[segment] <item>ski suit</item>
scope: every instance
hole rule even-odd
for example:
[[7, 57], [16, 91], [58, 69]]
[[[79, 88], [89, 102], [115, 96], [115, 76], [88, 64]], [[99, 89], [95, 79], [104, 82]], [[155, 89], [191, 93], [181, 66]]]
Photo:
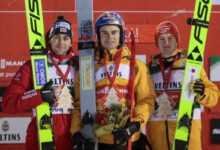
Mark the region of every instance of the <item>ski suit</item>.
[[[161, 117], [157, 117], [157, 111], [159, 106], [158, 103], [155, 103], [155, 110], [153, 114], [150, 118], [147, 124], [148, 131], [151, 145], [153, 150], [168, 150], [168, 142], [170, 149], [172, 149], [175, 132], [176, 126], [176, 122], [178, 115], [178, 111], [180, 98], [184, 76], [187, 50], [183, 50], [179, 49], [178, 52], [179, 57], [173, 64], [170, 80], [166, 93], [176, 102], [176, 104], [173, 109], [173, 114], [168, 116], [168, 118], [166, 121]], [[213, 107], [217, 104], [218, 98], [218, 90], [217, 86], [210, 81], [209, 80], [203, 68], [202, 67], [200, 77], [204, 83], [205, 87], [204, 97], [199, 95], [196, 98], [197, 103], [194, 109], [193, 119], [192, 123], [190, 140], [189, 141], [189, 150], [201, 150], [201, 113], [200, 104], [209, 108]], [[158, 55], [156, 55], [149, 64], [149, 68], [152, 78], [157, 96], [159, 96], [164, 90], [163, 80]], [[165, 67], [165, 73], [169, 70]]]
[[[148, 70], [145, 64], [136, 58], [135, 71], [135, 87], [134, 94], [135, 92], [134, 105], [134, 114], [132, 122], [140, 122], [141, 127], [139, 132], [135, 133], [132, 137], [134, 141], [138, 140], [141, 130], [145, 125], [152, 113], [154, 108], [154, 100], [156, 96], [153, 86], [153, 83]], [[128, 48], [124, 46], [122, 51], [120, 64], [119, 67], [116, 78], [113, 84], [116, 91], [122, 95], [116, 100], [124, 107], [128, 106], [129, 100], [125, 97], [128, 93], [128, 89], [130, 66], [130, 61], [129, 57], [131, 54]], [[106, 74], [106, 70], [103, 63], [103, 60], [99, 61], [98, 54], [96, 50], [95, 60], [96, 60], [95, 64], [96, 92], [96, 108], [98, 112], [104, 109], [106, 104], [107, 100], [102, 101], [101, 99], [109, 92], [111, 83]], [[71, 128], [71, 133], [73, 134], [77, 132], [80, 132], [81, 128], [80, 109], [80, 93], [79, 88], [75, 88], [75, 99], [74, 108], [76, 108], [72, 111]], [[112, 59], [116, 53], [117, 53], [118, 49], [114, 49], [108, 52], [111, 54], [108, 54], [107, 50], [104, 50], [104, 54], [106, 59], [107, 69], [110, 74], [114, 72], [115, 66], [116, 61], [112, 61]], [[106, 144], [113, 144], [113, 136], [111, 133], [103, 136], [99, 137], [98, 142]], [[79, 73], [77, 73], [74, 85], [74, 87], [79, 87]]]
[[[14, 77], [11, 83], [4, 94], [2, 102], [2, 107], [4, 112], [11, 113], [18, 113], [33, 109], [33, 118], [28, 126], [26, 140], [26, 150], [39, 150], [38, 145], [37, 125], [36, 116], [36, 112], [35, 108], [44, 102], [41, 98], [40, 90], [33, 90], [33, 78], [32, 74], [31, 61], [27, 61], [19, 70]], [[71, 136], [69, 130], [70, 128], [71, 110], [68, 110], [68, 113], [63, 114], [63, 110], [53, 107], [52, 109], [53, 123], [55, 142], [56, 150], [72, 150], [72, 143]], [[55, 88], [63, 84], [63, 80], [52, 63], [49, 54], [48, 56], [48, 67], [49, 79], [53, 81], [52, 88]], [[65, 85], [72, 91], [73, 89], [74, 78], [77, 71], [77, 68], [73, 61], [70, 72], [68, 75]], [[67, 69], [69, 68], [71, 59], [63, 59], [58, 55], [56, 59], [54, 56], [54, 60], [61, 63], [57, 64], [61, 71], [65, 74]], [[75, 92], [70, 92], [73, 97]], [[72, 52], [68, 54], [72, 56]]]

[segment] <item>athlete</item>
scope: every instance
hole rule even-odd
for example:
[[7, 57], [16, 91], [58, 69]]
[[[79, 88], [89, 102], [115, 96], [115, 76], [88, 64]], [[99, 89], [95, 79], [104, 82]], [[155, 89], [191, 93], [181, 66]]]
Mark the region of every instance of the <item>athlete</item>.
[[42, 89], [38, 90], [33, 89], [33, 78], [31, 66], [31, 60], [27, 61], [19, 70], [14, 77], [7, 89], [3, 97], [2, 102], [2, 107], [4, 112], [11, 113], [18, 113], [33, 109], [33, 117], [29, 125], [27, 130], [26, 143], [26, 150], [39, 150], [38, 137], [36, 115], [36, 107], [45, 102], [49, 102], [52, 107], [53, 126], [55, 142], [56, 150], [71, 150], [73, 146], [70, 131], [71, 108], [73, 110], [73, 98], [74, 94], [73, 89], [74, 78], [77, 71], [77, 62], [73, 61], [73, 51], [71, 47], [72, 45], [72, 34], [71, 23], [65, 19], [61, 14], [53, 24], [51, 28], [47, 33], [45, 38], [46, 38], [47, 45], [48, 75], [50, 80]]
[[[155, 90], [157, 95], [154, 114], [151, 117], [147, 124], [149, 135], [151, 145], [153, 150], [170, 150], [172, 149], [176, 126], [176, 120], [177, 122], [179, 104], [183, 80], [184, 76], [187, 53], [187, 50], [179, 49], [178, 48], [180, 41], [180, 37], [179, 32], [175, 24], [169, 21], [166, 21], [159, 24], [156, 29], [155, 38], [155, 43], [160, 52], [158, 55], [153, 56], [152, 60], [149, 64], [149, 68], [154, 84]], [[189, 88], [190, 92], [197, 93], [196, 99], [195, 97], [196, 103], [194, 109], [193, 119], [192, 123], [190, 140], [189, 141], [189, 150], [201, 150], [201, 112], [200, 105], [202, 105], [210, 108], [214, 107], [217, 103], [218, 99], [218, 87], [209, 80], [203, 68], [202, 67], [201, 72], [200, 79], [191, 82]]]
[[[130, 105], [130, 101], [127, 97], [129, 90], [129, 85], [130, 59], [131, 53], [124, 43], [125, 35], [125, 29], [124, 22], [120, 15], [114, 12], [104, 12], [97, 20], [95, 26], [95, 30], [98, 43], [98, 48], [95, 54], [95, 71], [96, 83], [95, 81], [96, 89], [96, 104], [97, 112], [101, 112], [107, 108], [111, 108], [111, 104], [121, 104], [125, 111]], [[133, 141], [138, 141], [141, 130], [145, 125], [152, 113], [154, 108], [154, 100], [156, 96], [153, 86], [153, 83], [147, 68], [145, 64], [136, 58], [135, 63], [135, 77], [134, 84], [135, 88], [134, 93], [135, 97], [134, 102], [134, 106], [133, 119], [127, 123], [124, 127], [119, 128], [115, 128], [113, 131], [98, 138], [98, 148], [102, 150], [123, 150], [124, 146], [122, 144], [126, 142], [132, 136]], [[80, 101], [79, 88], [75, 88], [75, 101], [74, 106], [75, 108], [72, 113], [71, 132], [73, 134], [74, 144], [76, 150], [81, 144], [86, 143], [80, 132], [81, 130], [80, 107]], [[75, 81], [75, 87], [79, 87], [79, 75], [77, 73]], [[133, 150], [138, 149], [133, 147]], [[106, 91], [104, 93], [101, 91]]]

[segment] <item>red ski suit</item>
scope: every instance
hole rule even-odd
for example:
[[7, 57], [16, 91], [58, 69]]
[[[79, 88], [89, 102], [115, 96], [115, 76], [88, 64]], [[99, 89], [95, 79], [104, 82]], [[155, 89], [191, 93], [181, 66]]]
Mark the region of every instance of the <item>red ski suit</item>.
[[[35, 108], [39, 105], [43, 103], [43, 101], [41, 98], [40, 90], [33, 90], [33, 79], [31, 66], [31, 62], [27, 61], [19, 70], [14, 77], [11, 83], [8, 87], [3, 97], [2, 103], [2, 107], [4, 112], [11, 113], [16, 113], [23, 112], [28, 110], [33, 109], [33, 117], [29, 125], [27, 130], [26, 143], [26, 150], [38, 150], [38, 140], [36, 118]], [[55, 140], [56, 150], [72, 150], [72, 144], [70, 132], [69, 133], [70, 127], [71, 111], [67, 114], [63, 114], [61, 110], [54, 107], [52, 109], [54, 134]], [[49, 61], [52, 61], [48, 58], [48, 68], [49, 76], [50, 80], [53, 80], [53, 87], [57, 87], [63, 84], [61, 77], [56, 72], [56, 68]], [[71, 71], [69, 74], [65, 85], [73, 92], [73, 83], [76, 71], [76, 68], [72, 66]], [[58, 65], [64, 74], [69, 65], [69, 59], [64, 59], [61, 64]]]

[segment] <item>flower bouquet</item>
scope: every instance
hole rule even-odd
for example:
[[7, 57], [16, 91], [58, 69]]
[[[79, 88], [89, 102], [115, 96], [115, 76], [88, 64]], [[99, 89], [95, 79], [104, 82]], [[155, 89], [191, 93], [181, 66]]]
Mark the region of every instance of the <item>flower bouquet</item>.
[[112, 104], [111, 103], [110, 108], [106, 108], [102, 111], [97, 114], [96, 118], [96, 122], [95, 127], [94, 125], [96, 137], [99, 137], [112, 132], [115, 128], [124, 127], [126, 123], [130, 116], [130, 110], [124, 110], [121, 104]]

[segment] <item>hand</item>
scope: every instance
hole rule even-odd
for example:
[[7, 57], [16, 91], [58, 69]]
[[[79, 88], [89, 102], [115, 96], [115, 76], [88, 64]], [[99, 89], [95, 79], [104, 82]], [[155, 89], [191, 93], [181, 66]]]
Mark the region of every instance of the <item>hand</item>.
[[114, 141], [116, 144], [116, 141], [119, 141], [119, 144], [123, 144], [122, 145], [126, 143], [126, 142], [135, 132], [139, 131], [140, 127], [140, 123], [138, 122], [130, 122], [123, 128], [117, 128], [112, 131], [112, 133], [114, 137]]
[[73, 149], [76, 150], [83, 150], [82, 145], [82, 144], [86, 144], [87, 142], [87, 141], [82, 135], [80, 132], [76, 132], [72, 137], [73, 137], [74, 146]]
[[48, 102], [49, 102], [50, 105], [54, 104], [55, 100], [56, 100], [55, 93], [53, 89], [51, 89], [52, 84], [53, 86], [53, 81], [49, 81], [49, 82], [45, 84], [43, 88], [41, 90], [41, 97], [43, 101]]
[[203, 81], [200, 79], [196, 79], [198, 80], [194, 80], [190, 83], [189, 88], [189, 90], [194, 93], [197, 93], [201, 96], [204, 94], [205, 88]]

